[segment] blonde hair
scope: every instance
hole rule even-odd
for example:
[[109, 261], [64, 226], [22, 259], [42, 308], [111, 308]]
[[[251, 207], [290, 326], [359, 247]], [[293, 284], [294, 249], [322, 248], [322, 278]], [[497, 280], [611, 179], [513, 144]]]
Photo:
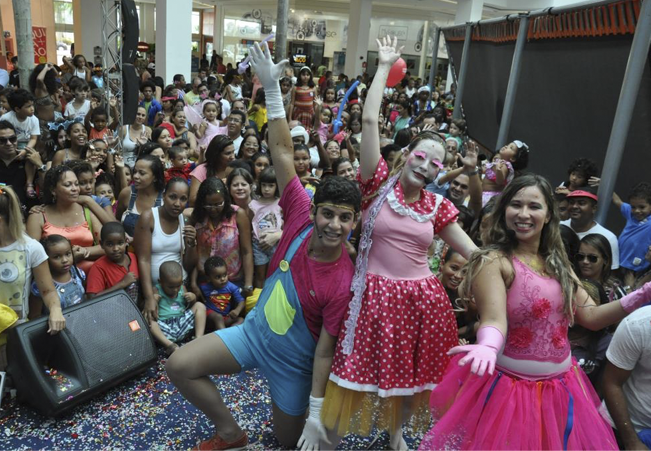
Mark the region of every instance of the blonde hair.
[[0, 196], [0, 215], [5, 219], [10, 237], [14, 240], [19, 241], [23, 240], [25, 231], [21, 209], [19, 200], [14, 190], [9, 186], [0, 186], [1, 193]]
[[475, 251], [469, 260], [467, 276], [462, 282], [459, 288], [459, 292], [462, 297], [470, 297], [472, 289], [472, 282], [476, 276], [488, 262], [494, 259], [497, 254], [510, 259], [518, 245], [518, 241], [513, 231], [506, 227], [505, 218], [505, 212], [513, 197], [522, 189], [534, 186], [538, 188], [542, 194], [548, 207], [549, 215], [549, 221], [543, 226], [538, 253], [544, 259], [544, 271], [558, 281], [561, 286], [564, 300], [564, 309], [571, 325], [574, 318], [574, 298], [578, 288], [560, 233], [558, 210], [553, 195], [553, 190], [549, 182], [543, 177], [533, 174], [528, 174], [516, 178], [508, 184], [502, 193], [496, 197], [495, 207], [487, 218], [489, 223], [486, 234], [482, 236], [485, 246]]

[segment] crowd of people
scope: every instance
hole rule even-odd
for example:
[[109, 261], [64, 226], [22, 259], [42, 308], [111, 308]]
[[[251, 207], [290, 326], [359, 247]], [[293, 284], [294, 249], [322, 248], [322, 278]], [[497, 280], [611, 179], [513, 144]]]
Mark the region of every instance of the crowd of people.
[[643, 307], [651, 301], [651, 184], [640, 181], [624, 201], [615, 193], [612, 201], [627, 223], [617, 234], [595, 221], [600, 170], [594, 161], [576, 154], [563, 181], [549, 181], [528, 166], [530, 147], [517, 139], [498, 150], [482, 149], [470, 139], [465, 119], [452, 119], [455, 90], [445, 91], [443, 83], [433, 89], [408, 73], [396, 86], [387, 86], [389, 71], [400, 55], [395, 38], [378, 41], [378, 72], [354, 77], [273, 61], [266, 44], [251, 47], [251, 67], [242, 73], [216, 59], [189, 81], [177, 74], [169, 85], [151, 67], [142, 67], [139, 105], [133, 122], [121, 126], [119, 96], [106, 95], [103, 79], [80, 54], [61, 65], [40, 64], [21, 86], [18, 79], [0, 91], [0, 313], [0, 370], [5, 368], [8, 328], [47, 315], [49, 334], [66, 328], [62, 309], [117, 290], [125, 290], [141, 309], [153, 336], [168, 356], [166, 371], [182, 395], [214, 423], [217, 433], [198, 445], [201, 450], [245, 447], [249, 439], [232, 416], [211, 376], [259, 368], [269, 381], [275, 434], [282, 445], [310, 450], [334, 448], [344, 434], [370, 434], [374, 427], [389, 431], [391, 449], [405, 449], [404, 424], [427, 432], [420, 449], [646, 449], [651, 443], [651, 307]]

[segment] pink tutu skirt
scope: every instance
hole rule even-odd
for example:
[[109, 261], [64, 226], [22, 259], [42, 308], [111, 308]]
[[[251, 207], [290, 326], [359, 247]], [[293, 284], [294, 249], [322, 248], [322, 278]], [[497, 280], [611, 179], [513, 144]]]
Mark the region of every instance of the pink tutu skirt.
[[446, 449], [519, 450], [554, 450], [558, 449], [591, 450], [618, 450], [612, 428], [598, 413], [600, 401], [587, 377], [574, 360], [570, 369], [559, 377], [535, 381], [526, 380], [505, 374], [496, 369], [492, 376], [486, 375], [479, 377], [470, 372], [470, 363], [460, 368], [457, 361], [463, 356], [457, 356], [451, 361], [444, 379], [432, 393], [430, 405], [434, 426], [426, 435], [420, 445], [420, 450]]

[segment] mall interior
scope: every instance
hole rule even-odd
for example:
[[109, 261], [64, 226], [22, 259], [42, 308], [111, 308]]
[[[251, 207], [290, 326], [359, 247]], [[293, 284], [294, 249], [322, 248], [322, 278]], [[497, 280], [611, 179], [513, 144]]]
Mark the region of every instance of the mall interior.
[[[335, 73], [360, 74], [365, 71], [374, 74], [376, 60], [375, 39], [387, 35], [397, 36], [410, 72], [421, 79], [430, 73], [436, 27], [443, 27], [532, 10], [577, 3], [571, 0], [456, 0], [290, 0], [289, 5], [287, 44], [288, 57], [298, 56], [314, 67], [324, 65]], [[237, 62], [244, 58], [249, 46], [276, 31], [277, 2], [265, 0], [203, 0], [199, 1], [177, 0], [136, 1], [140, 28], [139, 45], [143, 59], [155, 57], [157, 73], [167, 79], [180, 72], [188, 79], [192, 72], [197, 72], [202, 54], [210, 56], [214, 50], [224, 58], [224, 64]], [[89, 61], [102, 62], [102, 52], [104, 11], [113, 4], [113, 0], [31, 0], [32, 24], [41, 59], [61, 63], [63, 57], [72, 53], [84, 55]], [[0, 0], [0, 25], [4, 31], [4, 50], [9, 56], [16, 53], [16, 43], [12, 0]], [[448, 57], [445, 42], [441, 39], [437, 50], [436, 76], [445, 79], [448, 71]]]

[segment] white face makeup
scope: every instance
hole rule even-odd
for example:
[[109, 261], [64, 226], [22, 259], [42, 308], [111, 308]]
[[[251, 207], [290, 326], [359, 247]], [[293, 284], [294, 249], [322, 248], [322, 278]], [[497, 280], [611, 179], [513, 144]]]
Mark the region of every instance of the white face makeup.
[[421, 186], [426, 184], [435, 179], [439, 171], [443, 166], [442, 162], [445, 152], [442, 145], [432, 140], [422, 140], [407, 156], [401, 181]]

